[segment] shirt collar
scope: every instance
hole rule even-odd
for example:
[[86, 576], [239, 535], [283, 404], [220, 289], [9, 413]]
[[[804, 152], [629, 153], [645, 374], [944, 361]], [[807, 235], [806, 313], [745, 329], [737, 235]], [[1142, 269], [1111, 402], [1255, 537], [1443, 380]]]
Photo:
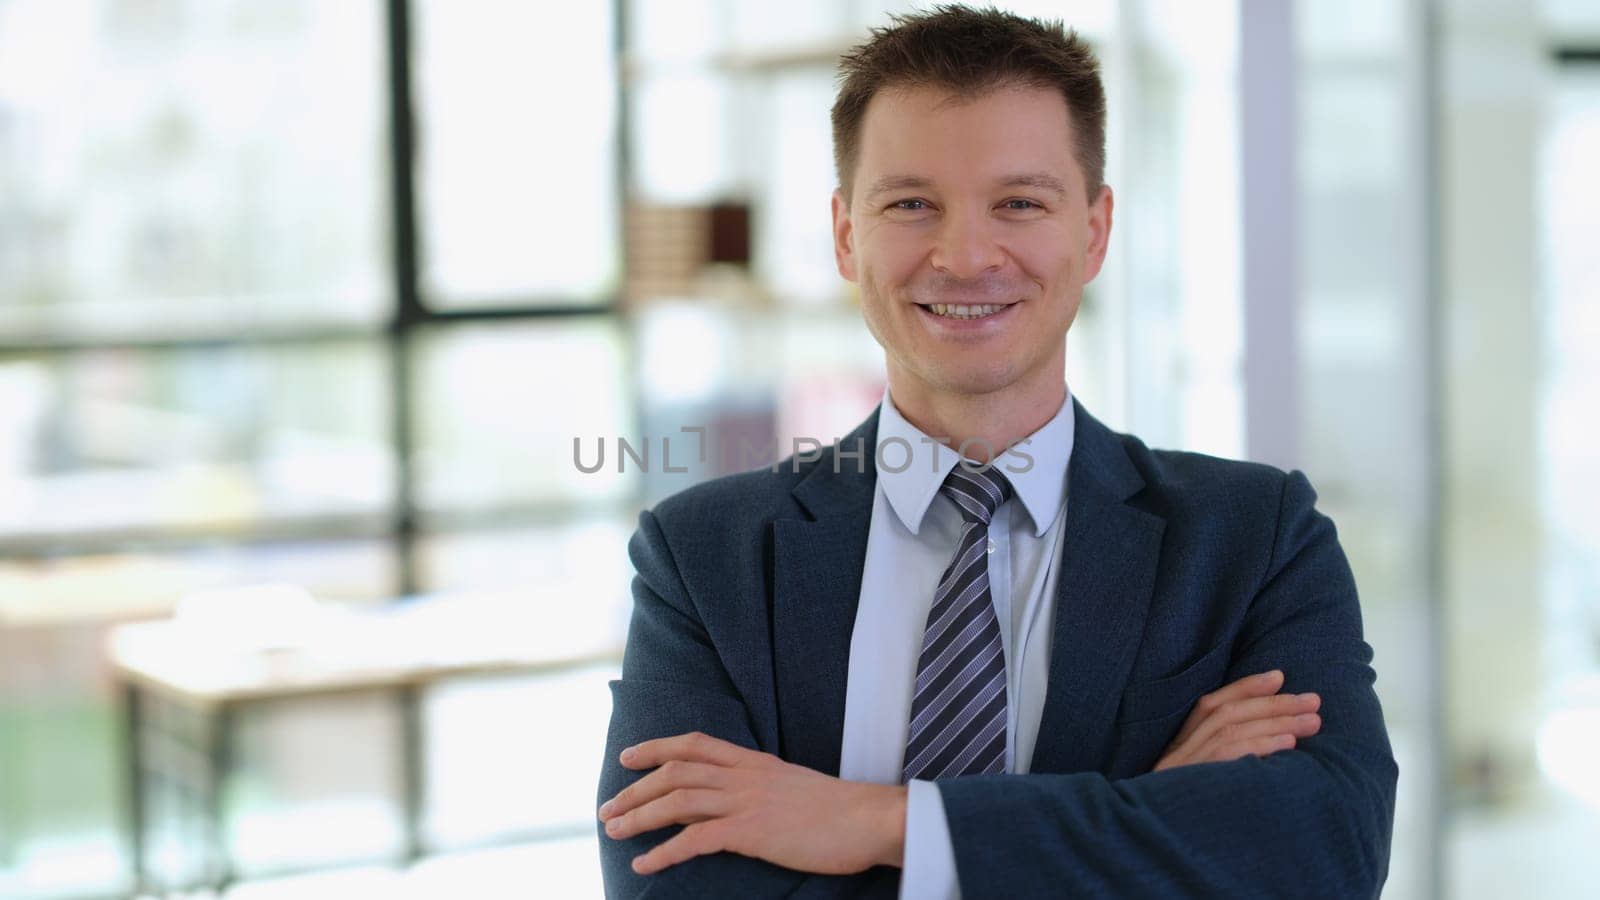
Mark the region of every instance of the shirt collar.
[[[918, 534], [926, 514], [946, 477], [960, 458], [955, 449], [937, 442], [901, 416], [886, 388], [880, 407], [876, 455], [878, 481], [897, 517], [911, 533]], [[1075, 426], [1070, 388], [1059, 411], [1044, 425], [995, 460], [1032, 521], [1035, 536], [1042, 537], [1065, 501], [1068, 465], [1073, 449]]]

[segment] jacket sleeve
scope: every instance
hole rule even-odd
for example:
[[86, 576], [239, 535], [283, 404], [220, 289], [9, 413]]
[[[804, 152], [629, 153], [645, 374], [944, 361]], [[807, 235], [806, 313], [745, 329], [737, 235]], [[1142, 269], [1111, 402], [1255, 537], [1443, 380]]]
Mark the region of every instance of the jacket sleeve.
[[974, 776], [941, 782], [964, 897], [1029, 896], [1046, 891], [1068, 896], [1376, 897], [1387, 875], [1397, 772], [1373, 682], [1372, 649], [1365, 643], [1354, 580], [1330, 520], [1314, 510], [1315, 493], [1303, 475], [1294, 471], [1283, 482], [1275, 542], [1265, 574], [1237, 637], [1226, 681], [1279, 667], [1285, 672], [1285, 691], [1321, 694], [1321, 732], [1269, 757], [1181, 767], [1115, 781], [1097, 773]]
[[[746, 704], [741, 700], [678, 573], [657, 519], [647, 510], [630, 542], [629, 552], [637, 573], [633, 582], [634, 606], [623, 659], [622, 678], [611, 682], [613, 707], [599, 782], [596, 807], [647, 773], [622, 767], [618, 757], [622, 749], [645, 740], [697, 731], [752, 749], [758, 749]], [[729, 852], [698, 857], [648, 876], [636, 874], [630, 861], [680, 832], [683, 826], [674, 826], [620, 840], [609, 837], [596, 817], [603, 880], [607, 898], [736, 896], [745, 898], [891, 896], [899, 872], [882, 867], [854, 876], [826, 876], [799, 872]]]

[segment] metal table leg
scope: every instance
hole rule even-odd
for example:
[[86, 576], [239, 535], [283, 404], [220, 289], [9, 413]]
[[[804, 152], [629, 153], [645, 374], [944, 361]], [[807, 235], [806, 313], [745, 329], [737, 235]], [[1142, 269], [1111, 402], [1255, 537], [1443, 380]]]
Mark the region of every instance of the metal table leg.
[[226, 832], [226, 801], [224, 790], [231, 767], [232, 731], [235, 717], [233, 707], [222, 703], [209, 718], [207, 736], [207, 763], [204, 775], [203, 796], [206, 836], [206, 879], [219, 893], [231, 885], [235, 877]]
[[131, 680], [122, 684], [124, 758], [126, 765], [126, 808], [127, 847], [132, 879], [132, 889], [135, 895], [144, 894], [148, 887], [148, 873], [146, 867], [146, 827], [148, 820], [147, 797], [144, 778], [145, 770], [143, 755], [144, 711], [140, 688]]
[[401, 721], [401, 757], [402, 777], [401, 794], [404, 836], [403, 857], [406, 863], [414, 862], [423, 855], [422, 826], [424, 785], [420, 689], [416, 684], [405, 684], [399, 687], [398, 697]]

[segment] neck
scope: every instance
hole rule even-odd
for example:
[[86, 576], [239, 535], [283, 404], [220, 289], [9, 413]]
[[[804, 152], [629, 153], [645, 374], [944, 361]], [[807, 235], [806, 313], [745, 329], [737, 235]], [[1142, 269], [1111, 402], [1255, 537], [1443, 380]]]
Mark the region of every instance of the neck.
[[1059, 411], [1066, 397], [1063, 364], [1028, 384], [1015, 383], [999, 390], [985, 393], [963, 393], [937, 389], [892, 366], [888, 374], [889, 390], [896, 408], [905, 419], [932, 439], [950, 439], [950, 447], [973, 461], [984, 463], [1040, 429]]

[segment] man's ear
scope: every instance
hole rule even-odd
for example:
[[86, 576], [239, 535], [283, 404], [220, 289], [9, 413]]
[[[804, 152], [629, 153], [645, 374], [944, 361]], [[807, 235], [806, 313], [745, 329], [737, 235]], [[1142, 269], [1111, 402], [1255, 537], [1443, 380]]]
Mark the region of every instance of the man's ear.
[[853, 245], [854, 232], [848, 202], [841, 189], [836, 189], [832, 195], [831, 206], [835, 256], [837, 269], [843, 278], [852, 282], [857, 281], [856, 260]]
[[1086, 248], [1084, 283], [1091, 281], [1097, 276], [1103, 264], [1107, 252], [1113, 219], [1114, 200], [1112, 190], [1109, 185], [1102, 185], [1098, 194], [1088, 208], [1088, 244]]

